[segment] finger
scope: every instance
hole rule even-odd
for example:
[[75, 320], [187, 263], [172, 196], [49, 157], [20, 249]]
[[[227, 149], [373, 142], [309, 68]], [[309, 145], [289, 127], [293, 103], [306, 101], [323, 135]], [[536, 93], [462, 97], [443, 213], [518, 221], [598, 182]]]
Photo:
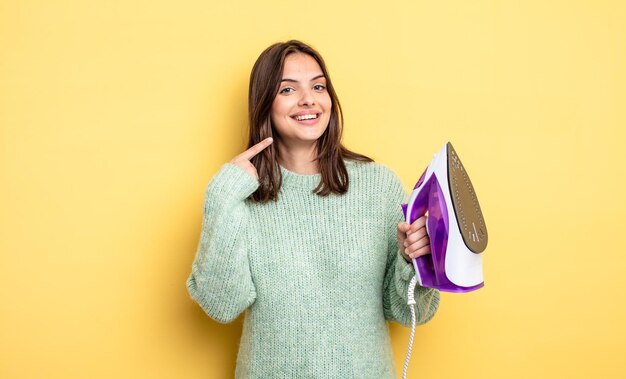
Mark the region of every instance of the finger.
[[409, 253], [415, 252], [424, 247], [429, 245], [430, 241], [428, 237], [426, 236], [415, 242], [414, 243], [408, 244], [407, 248]]
[[413, 253], [410, 253], [409, 256], [412, 259], [418, 258], [418, 257], [426, 255], [431, 253], [430, 246], [431, 245], [429, 245], [419, 249]]
[[404, 222], [400, 222], [399, 224], [398, 222], [397, 230], [400, 232], [405, 233], [409, 230], [410, 226], [408, 223]]
[[411, 260], [411, 257], [403, 250], [405, 249], [400, 250], [401, 253], [403, 258], [408, 262], [412, 261]]
[[413, 222], [410, 226], [410, 233], [413, 233], [417, 231], [426, 225], [427, 218], [426, 216], [422, 216]]
[[403, 230], [407, 228], [402, 225], [403, 224], [402, 222], [398, 224], [397, 229], [397, 234], [398, 246], [402, 247], [406, 246], [404, 244], [404, 242], [406, 238], [406, 232]]
[[407, 247], [427, 236], [427, 232], [425, 228], [420, 229], [414, 233], [409, 234], [405, 241], [405, 247]]
[[252, 159], [252, 158], [258, 154], [270, 145], [272, 144], [273, 140], [274, 139], [270, 137], [265, 139], [257, 144], [251, 147], [247, 150], [240, 154], [237, 158], [242, 158], [248, 160]]

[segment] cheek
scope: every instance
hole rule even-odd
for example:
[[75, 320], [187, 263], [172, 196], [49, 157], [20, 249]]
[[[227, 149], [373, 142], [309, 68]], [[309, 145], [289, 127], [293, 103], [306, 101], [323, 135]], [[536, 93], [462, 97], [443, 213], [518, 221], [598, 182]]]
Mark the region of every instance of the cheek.
[[327, 98], [325, 98], [322, 105], [325, 111], [324, 113], [329, 119], [332, 112], [333, 103], [329, 95]]
[[332, 108], [332, 101], [329, 94], [325, 94], [327, 95], [322, 99], [324, 106], [326, 110], [330, 112]]
[[281, 117], [288, 116], [293, 105], [289, 99], [277, 97], [272, 104], [271, 112], [271, 116], [276, 118]]

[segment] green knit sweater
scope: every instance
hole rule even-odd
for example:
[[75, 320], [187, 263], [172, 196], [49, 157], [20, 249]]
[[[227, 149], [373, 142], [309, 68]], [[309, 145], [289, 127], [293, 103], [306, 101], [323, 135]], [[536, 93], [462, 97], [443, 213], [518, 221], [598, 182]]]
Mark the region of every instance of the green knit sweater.
[[[258, 187], [258, 181], [234, 164], [226, 163], [206, 187], [202, 233], [187, 285], [190, 294], [211, 318], [226, 324], [245, 311], [245, 316], [236, 369], [236, 378], [376, 378], [395, 378], [387, 320], [394, 320], [406, 325], [410, 323], [410, 312], [407, 304], [407, 287], [415, 269], [401, 257], [396, 237], [396, 226], [403, 218], [400, 205], [406, 197], [401, 182], [393, 172], [380, 164], [346, 161], [350, 182], [347, 194], [322, 197], [311, 192], [320, 182], [320, 175], [300, 175], [281, 168], [283, 179], [278, 201], [261, 204], [246, 200]], [[439, 291], [417, 286], [416, 293], [418, 321], [426, 322], [435, 314], [439, 301]]]

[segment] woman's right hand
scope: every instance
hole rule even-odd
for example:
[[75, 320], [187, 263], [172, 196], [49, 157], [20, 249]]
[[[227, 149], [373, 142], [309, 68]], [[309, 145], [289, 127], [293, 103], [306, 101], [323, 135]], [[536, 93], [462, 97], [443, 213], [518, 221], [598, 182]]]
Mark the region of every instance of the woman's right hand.
[[231, 160], [231, 163], [235, 164], [243, 169], [256, 179], [258, 180], [258, 174], [256, 169], [250, 161], [253, 157], [257, 155], [266, 148], [273, 143], [273, 138], [269, 137], [260, 142], [237, 156]]

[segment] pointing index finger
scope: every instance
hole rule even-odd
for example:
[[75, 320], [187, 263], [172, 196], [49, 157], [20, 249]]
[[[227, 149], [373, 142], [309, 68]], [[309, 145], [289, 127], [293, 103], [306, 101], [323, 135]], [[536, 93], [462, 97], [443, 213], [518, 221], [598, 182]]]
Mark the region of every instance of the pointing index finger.
[[274, 139], [270, 137], [265, 139], [257, 144], [251, 147], [247, 150], [240, 154], [240, 157], [249, 160], [251, 159], [262, 151], [270, 145], [272, 144], [273, 140]]

